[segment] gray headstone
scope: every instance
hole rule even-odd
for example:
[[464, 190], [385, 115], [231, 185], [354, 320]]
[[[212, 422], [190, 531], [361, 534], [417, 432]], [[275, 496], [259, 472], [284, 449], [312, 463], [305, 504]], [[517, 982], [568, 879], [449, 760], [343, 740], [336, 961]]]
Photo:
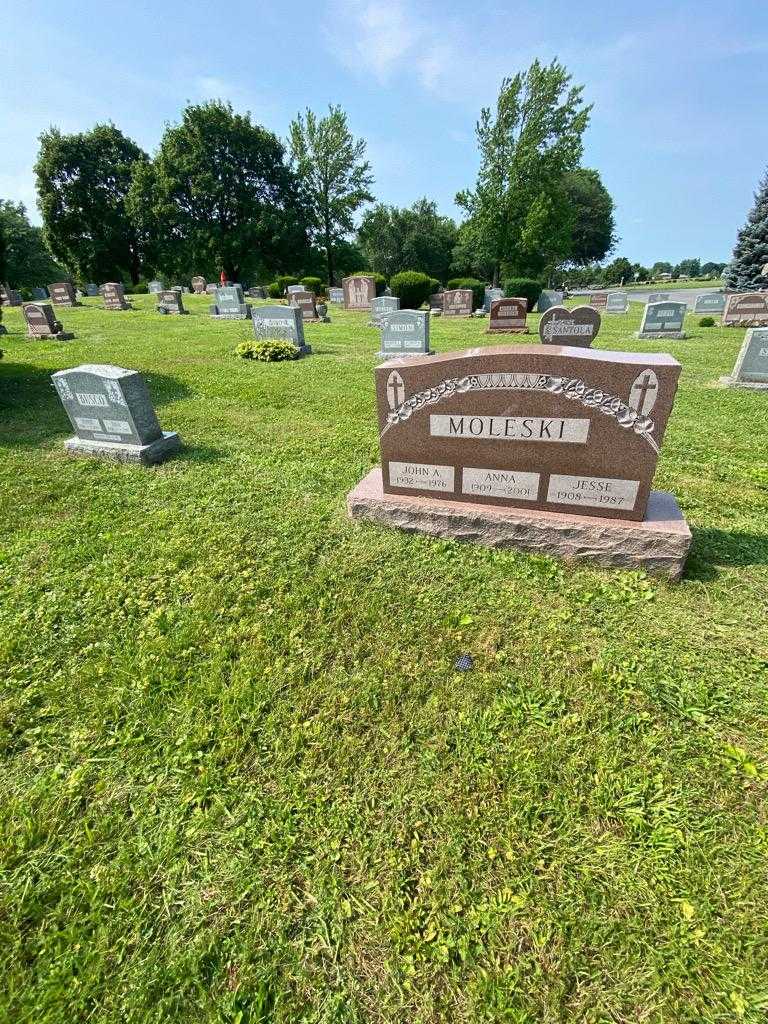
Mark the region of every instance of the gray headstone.
[[768, 328], [751, 328], [746, 331], [745, 338], [735, 364], [733, 372], [730, 378], [725, 378], [724, 382], [732, 385], [739, 386], [753, 387], [760, 390], [768, 389]]
[[23, 312], [27, 328], [27, 337], [48, 338], [59, 340], [71, 340], [75, 335], [65, 332], [62, 324], [55, 318], [52, 306], [48, 304], [36, 303], [26, 303], [23, 307]]
[[381, 348], [378, 358], [387, 359], [402, 356], [415, 356], [431, 354], [429, 347], [430, 315], [427, 311], [397, 310], [386, 315], [381, 325]]
[[46, 288], [40, 287], [36, 287], [32, 289], [32, 295], [34, 300], [43, 301], [48, 299], [49, 297], [48, 293]]
[[490, 313], [492, 302], [505, 297], [503, 289], [496, 287], [486, 287], [484, 295], [484, 309], [486, 313]]
[[251, 306], [245, 303], [241, 284], [230, 284], [216, 288], [215, 293], [216, 299], [215, 304], [211, 306], [210, 311], [212, 317], [223, 319], [247, 319], [251, 312]]
[[99, 294], [99, 289], [96, 283], [91, 282], [86, 284], [86, 295], [89, 297], [98, 297], [100, 293]]
[[205, 293], [211, 295], [215, 295], [217, 291], [219, 286], [214, 283], [210, 283], [205, 286]]
[[298, 306], [269, 305], [253, 307], [251, 314], [255, 338], [260, 341], [271, 340], [285, 340], [291, 342], [305, 354], [311, 353], [311, 348], [305, 343], [302, 313]]
[[306, 291], [303, 285], [299, 284], [293, 285], [287, 285], [286, 291], [289, 296], [293, 294]]
[[628, 295], [624, 292], [612, 292], [607, 295], [604, 311], [608, 313], [626, 313], [629, 309], [629, 300]]
[[21, 306], [22, 302], [21, 296], [19, 291], [11, 289], [8, 285], [4, 284], [0, 286], [0, 299], [3, 305], [11, 307]]
[[156, 294], [164, 291], [165, 287], [162, 281], [157, 280], [153, 280], [148, 283], [148, 290], [149, 294]]
[[89, 454], [121, 461], [147, 463], [160, 461], [181, 446], [178, 434], [162, 433], [143, 376], [137, 371], [109, 365], [87, 364], [52, 374], [55, 387], [77, 435], [66, 442], [67, 450], [74, 454]]
[[328, 298], [331, 303], [338, 304], [342, 304], [344, 300], [344, 295], [343, 288], [337, 287], [330, 287], [328, 290]]
[[536, 310], [540, 313], [544, 313], [550, 308], [561, 304], [564, 300], [564, 293], [561, 291], [547, 290], [543, 290], [539, 297]]
[[725, 305], [725, 295], [721, 293], [700, 295], [696, 297], [693, 310], [694, 314], [718, 314], [723, 312]]
[[670, 301], [671, 297], [669, 293], [657, 292], [655, 293], [651, 293], [648, 297], [647, 304]]
[[262, 286], [253, 286], [248, 289], [246, 293], [248, 297], [253, 298], [264, 299], [267, 297], [266, 293], [266, 289]]
[[636, 336], [640, 338], [684, 338], [683, 324], [687, 306], [685, 302], [667, 301], [666, 302], [648, 303], [645, 308], [640, 330]]
[[385, 317], [389, 314], [400, 309], [400, 299], [397, 297], [384, 295], [379, 297], [375, 297], [371, 302], [371, 323], [375, 326], [380, 327]]
[[48, 289], [51, 300], [54, 304], [72, 307], [80, 304], [77, 300], [75, 289], [71, 282], [58, 282], [49, 285]]
[[163, 290], [158, 295], [158, 300], [157, 311], [163, 314], [170, 315], [183, 315], [188, 314], [183, 305], [182, 292], [180, 288], [173, 288], [175, 289]]

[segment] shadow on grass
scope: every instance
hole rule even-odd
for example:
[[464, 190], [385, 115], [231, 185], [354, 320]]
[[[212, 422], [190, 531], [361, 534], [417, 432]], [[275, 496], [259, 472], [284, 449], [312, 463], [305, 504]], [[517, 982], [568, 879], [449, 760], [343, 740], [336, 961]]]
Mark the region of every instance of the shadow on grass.
[[709, 581], [717, 578], [719, 568], [736, 566], [741, 567], [768, 564], [768, 536], [746, 532], [721, 530], [712, 528], [695, 528], [690, 552], [685, 569], [684, 579]]
[[[72, 429], [69, 420], [53, 386], [49, 369], [8, 360], [7, 356], [0, 361], [0, 447], [34, 447], [50, 437], [71, 435]], [[158, 407], [186, 396], [190, 393], [189, 388], [174, 378], [153, 373], [145, 374], [154, 405]]]

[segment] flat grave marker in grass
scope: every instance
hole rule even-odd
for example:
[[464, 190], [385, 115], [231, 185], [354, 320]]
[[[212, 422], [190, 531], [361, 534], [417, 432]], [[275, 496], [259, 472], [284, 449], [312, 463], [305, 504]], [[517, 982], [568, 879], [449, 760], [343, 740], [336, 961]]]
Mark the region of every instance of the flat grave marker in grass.
[[541, 318], [539, 325], [539, 336], [543, 345], [571, 346], [589, 348], [599, 333], [601, 322], [600, 312], [590, 306], [580, 306], [572, 309], [562, 306], [553, 306], [548, 309]]
[[455, 289], [447, 290], [442, 293], [442, 313], [443, 317], [468, 317], [472, 315], [473, 309], [473, 296], [472, 289], [466, 288]]
[[721, 378], [721, 382], [731, 387], [741, 387], [756, 390], [768, 390], [768, 328], [751, 328], [746, 331], [745, 338], [735, 363], [733, 372], [730, 376]]
[[381, 325], [381, 347], [377, 358], [388, 359], [399, 356], [407, 356], [430, 355], [430, 317], [428, 312], [412, 310], [395, 310], [387, 315]]
[[527, 322], [527, 299], [520, 297], [495, 298], [491, 303], [490, 310], [489, 326], [486, 333], [491, 334], [501, 334], [514, 333], [525, 334], [529, 333]]
[[684, 329], [684, 319], [687, 308], [686, 302], [670, 301], [672, 300], [645, 304], [640, 330], [634, 335], [639, 339], [661, 339], [665, 338], [678, 339], [687, 338]]
[[133, 306], [125, 299], [124, 285], [119, 282], [107, 282], [101, 287], [101, 292], [103, 303], [103, 309], [111, 311], [124, 311], [131, 310]]
[[74, 368], [60, 371], [52, 375], [54, 386], [76, 432], [76, 436], [67, 440], [64, 445], [69, 454], [146, 465], [161, 462], [181, 448], [178, 432], [162, 432], [144, 378], [138, 371], [105, 364], [84, 364]]
[[284, 340], [292, 342], [304, 355], [310, 354], [312, 350], [305, 340], [302, 312], [298, 306], [267, 305], [254, 307], [251, 313], [254, 335], [258, 341], [277, 340]]
[[245, 302], [241, 284], [229, 284], [215, 288], [215, 303], [210, 306], [210, 316], [217, 319], [240, 320], [247, 319], [251, 313], [251, 306]]
[[727, 295], [721, 322], [724, 327], [742, 326], [747, 327], [755, 327], [768, 326], [768, 292], [747, 292]]
[[349, 514], [411, 529], [572, 557], [589, 557], [607, 565], [646, 567], [677, 579], [681, 575], [691, 536], [674, 498], [651, 490], [659, 452], [674, 400], [681, 367], [670, 355], [604, 352], [569, 347], [503, 346], [423, 358], [390, 360], [375, 370], [382, 469], [372, 471], [348, 497]]
[[350, 310], [362, 310], [371, 308], [371, 304], [376, 295], [375, 281], [373, 277], [360, 275], [344, 278], [342, 282], [344, 297], [344, 308]]
[[57, 305], [71, 307], [75, 307], [81, 305], [77, 298], [74, 286], [71, 282], [65, 281], [53, 283], [48, 285], [48, 291], [52, 302]]
[[27, 336], [31, 338], [42, 338], [63, 341], [74, 339], [74, 334], [66, 332], [61, 322], [56, 319], [51, 304], [33, 303], [26, 303], [23, 307], [23, 313], [27, 327]]
[[725, 297], [724, 293], [716, 293], [697, 296], [694, 303], [693, 312], [696, 314], [721, 314], [725, 307]]

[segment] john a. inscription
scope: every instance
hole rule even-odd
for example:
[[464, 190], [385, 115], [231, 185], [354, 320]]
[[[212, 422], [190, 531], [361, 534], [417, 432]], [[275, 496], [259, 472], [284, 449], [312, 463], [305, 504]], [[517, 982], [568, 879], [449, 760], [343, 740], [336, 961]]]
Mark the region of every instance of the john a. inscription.
[[558, 346], [503, 346], [432, 357], [392, 360], [375, 370], [384, 492], [429, 494], [456, 501], [471, 501], [555, 511], [583, 510], [583, 514], [635, 520], [643, 520], [660, 447], [674, 399], [681, 367], [672, 357], [664, 354], [607, 352]]

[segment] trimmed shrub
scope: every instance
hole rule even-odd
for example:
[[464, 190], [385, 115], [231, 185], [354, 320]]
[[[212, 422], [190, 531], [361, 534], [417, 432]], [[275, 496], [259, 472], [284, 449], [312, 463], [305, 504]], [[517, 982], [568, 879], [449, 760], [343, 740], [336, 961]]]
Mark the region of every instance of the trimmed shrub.
[[349, 277], [362, 276], [370, 277], [374, 278], [377, 297], [383, 295], [387, 285], [387, 278], [381, 274], [366, 270], [360, 270], [352, 274], [344, 275]]
[[701, 327], [714, 327], [716, 322], [714, 318], [710, 316], [703, 316], [699, 321], [698, 325]]
[[446, 287], [448, 290], [461, 289], [471, 289], [473, 293], [473, 310], [482, 307], [484, 302], [485, 283], [475, 278], [455, 278], [448, 281]]
[[279, 299], [283, 297], [283, 292], [278, 281], [274, 281], [266, 286], [266, 289], [268, 297], [274, 299]]
[[124, 290], [125, 294], [131, 294], [135, 295], [140, 294], [148, 294], [148, 282], [144, 280], [140, 280], [136, 285], [130, 284], [124, 286]]
[[307, 291], [311, 291], [317, 296], [324, 295], [326, 292], [325, 286], [319, 277], [308, 276], [301, 278], [300, 282]]
[[300, 283], [298, 278], [294, 276], [284, 275], [278, 275], [275, 280], [280, 287], [280, 298], [284, 295], [286, 288], [290, 285], [296, 285]]
[[527, 299], [528, 305], [528, 311], [532, 311], [538, 300], [542, 290], [542, 286], [540, 282], [534, 279], [526, 278], [512, 278], [504, 280], [502, 287], [507, 297], [522, 297]]
[[433, 281], [429, 276], [423, 273], [414, 271], [404, 271], [392, 276], [390, 286], [393, 296], [400, 297], [400, 305], [402, 309], [408, 309], [419, 310], [423, 303], [427, 302], [432, 291]]
[[254, 341], [250, 340], [240, 343], [235, 350], [235, 354], [244, 359], [251, 359], [261, 361], [281, 361], [299, 359], [300, 351], [292, 342], [281, 340]]
[[440, 281], [435, 278], [431, 277], [429, 278], [430, 284], [430, 294], [436, 294], [442, 286]]

